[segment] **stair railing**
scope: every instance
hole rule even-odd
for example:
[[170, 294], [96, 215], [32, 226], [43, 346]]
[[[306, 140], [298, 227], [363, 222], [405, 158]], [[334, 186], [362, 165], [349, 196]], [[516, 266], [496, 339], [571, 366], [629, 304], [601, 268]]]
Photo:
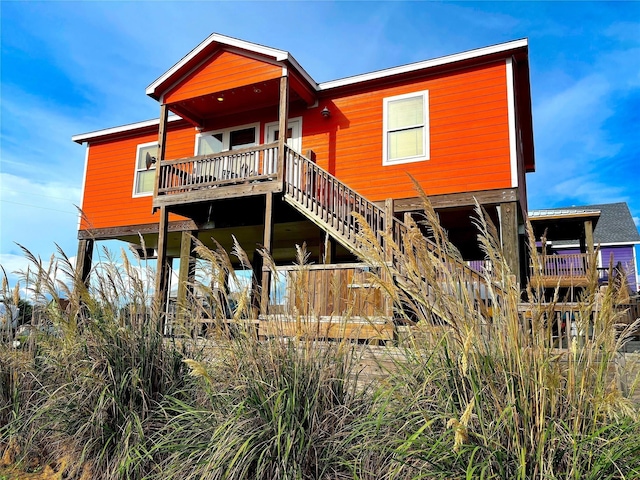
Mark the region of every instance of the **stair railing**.
[[[307, 158], [286, 146], [284, 196], [297, 206], [315, 216], [315, 221], [337, 233], [352, 249], [356, 249], [359, 226], [354, 214], [358, 214], [372, 230], [381, 246], [385, 249], [385, 239], [386, 213], [384, 209], [368, 200]], [[471, 268], [463, 261], [447, 255], [443, 262], [451, 273], [456, 273], [461, 282], [460, 288], [465, 288], [478, 304], [481, 302], [486, 306], [491, 297], [486, 280], [483, 275]], [[392, 216], [390, 230], [393, 241], [403, 254], [404, 240], [409, 228], [407, 224]], [[425, 237], [427, 248], [441, 257], [440, 248], [432, 241]], [[493, 285], [494, 295], [501, 296], [504, 292], [498, 284]], [[398, 258], [393, 254], [391, 260], [394, 267], [399, 268]]]

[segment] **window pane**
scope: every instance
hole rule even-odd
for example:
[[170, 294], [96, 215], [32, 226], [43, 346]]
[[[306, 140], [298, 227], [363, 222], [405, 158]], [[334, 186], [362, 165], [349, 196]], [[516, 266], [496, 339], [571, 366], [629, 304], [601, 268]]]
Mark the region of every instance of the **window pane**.
[[251, 127], [245, 129], [233, 131], [230, 132], [230, 149], [237, 149], [242, 147], [255, 145], [255, 127]]
[[424, 125], [423, 99], [422, 95], [415, 97], [397, 100], [388, 103], [388, 129], [391, 130], [420, 125]]
[[222, 152], [223, 148], [223, 133], [217, 133], [212, 135], [201, 136], [198, 145], [198, 155], [206, 155], [218, 153]]
[[420, 156], [424, 154], [423, 144], [424, 146], [423, 138], [424, 130], [422, 126], [418, 128], [404, 130], [396, 132], [389, 132], [388, 143], [388, 159], [392, 160], [411, 157]]
[[[150, 146], [143, 147], [138, 150], [137, 169], [146, 169], [146, 153], [148, 152], [152, 158], [157, 155], [157, 149], [158, 151], [157, 145], [152, 145]], [[151, 166], [155, 169], [155, 164]]]
[[153, 192], [154, 189], [155, 171], [156, 170], [153, 169], [149, 170], [143, 170], [138, 172], [138, 180], [137, 184], [136, 193], [142, 193]]

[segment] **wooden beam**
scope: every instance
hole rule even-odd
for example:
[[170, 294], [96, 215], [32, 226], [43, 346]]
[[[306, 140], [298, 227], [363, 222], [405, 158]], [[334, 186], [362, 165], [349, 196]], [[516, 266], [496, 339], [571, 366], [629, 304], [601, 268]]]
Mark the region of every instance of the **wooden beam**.
[[[272, 251], [273, 235], [273, 194], [267, 194], [265, 200], [265, 216], [264, 223], [263, 246], [270, 255]], [[268, 315], [268, 309], [270, 288], [271, 272], [263, 269], [260, 287], [261, 287], [261, 302], [260, 311], [262, 315]], [[281, 138], [287, 136], [281, 134]], [[285, 130], [279, 130], [282, 132]]]
[[[78, 233], [78, 240], [85, 240], [92, 239], [96, 240], [115, 239], [123, 237], [151, 234], [156, 234], [160, 231], [158, 223], [152, 223], [118, 227], [103, 228], [86, 230], [80, 230]], [[197, 230], [197, 226], [195, 222], [191, 220], [171, 222], [168, 225], [168, 232], [172, 232], [188, 230]]]
[[[502, 189], [498, 190], [491, 190], [438, 195], [428, 196], [433, 208], [437, 209], [467, 206], [474, 206], [476, 199], [481, 205], [490, 204], [499, 204], [507, 202], [517, 202], [518, 198], [518, 194], [517, 189]], [[395, 213], [401, 213], [407, 211], [421, 211], [423, 207], [420, 197], [411, 197], [402, 199], [395, 199]], [[384, 207], [384, 202], [376, 202], [380, 207]]]
[[517, 282], [520, 283], [520, 265], [518, 227], [518, 202], [508, 202], [500, 205], [500, 227], [503, 253], [505, 260]]
[[[169, 111], [166, 104], [161, 104], [158, 137], [158, 148], [156, 156], [154, 190], [153, 196], [155, 199], [158, 195], [160, 172], [160, 166], [162, 159], [164, 159], [166, 151], [166, 141], [167, 133], [168, 113]], [[154, 213], [157, 207], [153, 207], [153, 211]]]
[[280, 82], [279, 116], [279, 131], [280, 133], [278, 143], [278, 175], [277, 179], [279, 185], [283, 185], [284, 177], [285, 154], [286, 136], [288, 119], [289, 87], [289, 77], [286, 75], [281, 77]]
[[282, 181], [268, 181], [256, 183], [245, 183], [234, 185], [223, 186], [216, 188], [196, 190], [191, 192], [163, 195], [153, 199], [153, 204], [154, 208], [158, 208], [162, 206], [168, 206], [184, 204], [188, 204], [209, 201], [260, 195], [282, 191]]
[[168, 210], [164, 207], [160, 207], [160, 215], [158, 239], [158, 251], [157, 266], [155, 282], [155, 293], [156, 309], [158, 316], [160, 329], [164, 323], [164, 318], [167, 308], [168, 289], [170, 266], [170, 261], [167, 256], [168, 224]]
[[78, 250], [76, 262], [76, 271], [82, 283], [88, 288], [90, 278], [90, 274], [92, 266], [92, 260], [94, 243], [94, 239], [81, 239], [78, 243]]

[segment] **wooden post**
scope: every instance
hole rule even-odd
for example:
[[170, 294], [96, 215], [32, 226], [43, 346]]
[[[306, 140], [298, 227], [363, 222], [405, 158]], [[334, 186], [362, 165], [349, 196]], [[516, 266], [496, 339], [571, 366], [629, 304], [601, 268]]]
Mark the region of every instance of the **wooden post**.
[[260, 290], [263, 279], [262, 268], [264, 262], [262, 256], [256, 248], [253, 255], [252, 262], [253, 274], [252, 274], [251, 297], [251, 309], [253, 317], [257, 319], [261, 311], [261, 303], [262, 299]]
[[508, 202], [501, 204], [500, 226], [503, 254], [506, 262], [510, 269], [512, 274], [516, 276], [516, 281], [519, 285], [521, 281], [520, 274], [519, 244], [518, 229], [518, 206], [517, 202]]
[[193, 237], [197, 236], [197, 231], [181, 231], [181, 238], [180, 263], [178, 279], [179, 279], [177, 294], [177, 305], [180, 318], [184, 320], [188, 299], [188, 295], [193, 292], [193, 283], [195, 275], [195, 258], [192, 254], [194, 244]]
[[[158, 148], [156, 156], [154, 189], [153, 196], [155, 199], [158, 195], [159, 184], [160, 178], [160, 170], [161, 161], [165, 158], [166, 148], [167, 125], [168, 119], [168, 109], [166, 104], [162, 104], [160, 111], [158, 141]], [[157, 207], [152, 210], [155, 212]]]
[[283, 188], [285, 162], [285, 147], [287, 138], [287, 134], [289, 91], [289, 80], [288, 75], [283, 75], [280, 80], [279, 122], [278, 154], [277, 180], [279, 185]]
[[164, 205], [160, 209], [160, 216], [158, 238], [158, 251], [156, 277], [155, 280], [155, 289], [156, 307], [159, 318], [159, 327], [162, 327], [167, 308], [167, 303], [169, 283], [170, 261], [167, 256], [168, 217], [168, 211]]
[[389, 198], [385, 200], [385, 219], [384, 226], [385, 230], [384, 251], [385, 261], [388, 262], [392, 261], [392, 257], [391, 240], [393, 237], [393, 229], [394, 207], [394, 198]]
[[79, 240], [77, 257], [76, 262], [76, 270], [82, 283], [87, 287], [89, 286], [90, 274], [92, 265], [92, 261], [94, 241], [93, 239], [82, 239], [84, 240]]
[[[273, 194], [267, 193], [265, 200], [265, 207], [264, 228], [263, 245], [266, 251], [271, 254], [272, 253], [273, 231]], [[260, 312], [263, 316], [268, 314], [268, 309], [270, 288], [271, 272], [267, 269], [262, 268], [261, 290], [261, 305]]]
[[336, 249], [336, 243], [334, 239], [330, 236], [328, 232], [321, 231], [320, 236], [320, 258], [320, 262], [324, 264], [329, 264], [333, 263], [335, 259]]
[[[385, 200], [384, 211], [385, 209], [384, 224], [385, 233], [384, 244], [384, 259], [387, 265], [390, 265], [393, 261], [393, 252], [391, 245], [393, 234], [394, 202], [394, 198], [389, 198]], [[385, 316], [391, 319], [393, 315], [393, 305], [389, 295], [385, 295], [384, 302], [384, 308]], [[382, 279], [385, 282], [393, 283], [393, 278], [388, 278], [386, 273]]]
[[595, 252], [595, 249], [593, 233], [593, 224], [591, 220], [584, 221], [585, 233], [585, 237], [587, 253], [592, 254]]

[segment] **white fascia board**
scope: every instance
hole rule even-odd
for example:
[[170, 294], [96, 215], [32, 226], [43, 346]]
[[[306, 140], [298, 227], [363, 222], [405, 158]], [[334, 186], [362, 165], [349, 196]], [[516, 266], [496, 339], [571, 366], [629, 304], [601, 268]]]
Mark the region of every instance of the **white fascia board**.
[[288, 61], [291, 65], [310, 85], [316, 92], [319, 88], [317, 83], [295, 59], [293, 56], [289, 55], [288, 57]]
[[[81, 144], [87, 141], [104, 136], [126, 132], [153, 126], [159, 125], [159, 118], [115, 127], [77, 135], [71, 137], [71, 140], [77, 143]], [[173, 122], [183, 119], [179, 116], [175, 115], [170, 115], [168, 118], [168, 122]]]
[[82, 185], [81, 189], [80, 210], [78, 213], [78, 219], [77, 230], [79, 231], [80, 229], [83, 213], [84, 200], [85, 192], [87, 171], [88, 167], [89, 153], [90, 145], [87, 145], [86, 147], [84, 165]]
[[[594, 246], [601, 247], [626, 246], [640, 245], [640, 241], [622, 242], [607, 242], [609, 243], [595, 242], [594, 240]], [[553, 243], [552, 241], [547, 241], [553, 246], [551, 247], [555, 249], [572, 248], [580, 248], [580, 243], [564, 244], [558, 245]]]
[[190, 52], [160, 77], [149, 85], [146, 89], [146, 95], [153, 95], [160, 84], [165, 81], [212, 43], [217, 43], [238, 48], [271, 57], [278, 61], [290, 60], [290, 56], [288, 52], [230, 37], [215, 33], [213, 33]]
[[379, 79], [395, 75], [412, 72], [462, 61], [477, 58], [484, 56], [508, 51], [528, 46], [528, 39], [518, 40], [450, 55], [433, 59], [377, 71], [345, 78], [321, 83], [317, 87], [321, 91], [354, 84], [371, 80]]
[[506, 74], [507, 96], [508, 124], [510, 157], [511, 181], [511, 187], [514, 188], [518, 187], [518, 164], [516, 138], [515, 98], [514, 83], [515, 82], [513, 70], [513, 59], [510, 57], [506, 59]]

